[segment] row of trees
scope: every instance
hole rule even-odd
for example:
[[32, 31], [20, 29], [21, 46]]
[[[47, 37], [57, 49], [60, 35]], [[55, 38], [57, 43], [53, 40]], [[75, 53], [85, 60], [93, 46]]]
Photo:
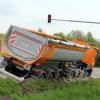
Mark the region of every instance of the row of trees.
[[[59, 32], [52, 34], [55, 36], [57, 36], [62, 38], [66, 40], [70, 40], [77, 39], [85, 42], [95, 46], [99, 49], [100, 49], [100, 41], [94, 38], [91, 32], [86, 33], [86, 34], [79, 30], [73, 30], [67, 34], [62, 33], [64, 32]], [[42, 32], [44, 31], [40, 28], [38, 28], [38, 31]]]
[[86, 42], [99, 48], [100, 48], [100, 42], [96, 40], [93, 36], [91, 32], [89, 32], [86, 34], [85, 35], [82, 31], [78, 30], [73, 30], [66, 35], [62, 32], [55, 33], [52, 35], [60, 37], [67, 40], [71, 40], [76, 39]]

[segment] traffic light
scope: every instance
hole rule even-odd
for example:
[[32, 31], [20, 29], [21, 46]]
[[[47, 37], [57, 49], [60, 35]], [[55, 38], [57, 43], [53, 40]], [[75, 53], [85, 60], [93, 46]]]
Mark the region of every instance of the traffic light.
[[51, 23], [51, 14], [49, 14], [48, 17], [48, 23]]

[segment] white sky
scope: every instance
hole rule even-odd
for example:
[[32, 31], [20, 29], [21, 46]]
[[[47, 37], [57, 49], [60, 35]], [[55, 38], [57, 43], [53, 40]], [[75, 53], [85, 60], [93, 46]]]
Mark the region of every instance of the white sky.
[[47, 23], [47, 16], [48, 14], [52, 14], [52, 18], [54, 19], [54, 18], [74, 20], [82, 20], [95, 21], [99, 21], [100, 23], [100, 0], [0, 0], [0, 32], [6, 32], [10, 24], [16, 25], [23, 26], [23, 27], [36, 29], [39, 27], [40, 27], [47, 33], [51, 34], [57, 32], [63, 32], [66, 34], [72, 30], [72, 29], [77, 30], [81, 30], [86, 33], [89, 31], [91, 31], [92, 32], [94, 37], [100, 39], [100, 25], [90, 24], [76, 23], [62, 22], [52, 21], [52, 23], [50, 24]]

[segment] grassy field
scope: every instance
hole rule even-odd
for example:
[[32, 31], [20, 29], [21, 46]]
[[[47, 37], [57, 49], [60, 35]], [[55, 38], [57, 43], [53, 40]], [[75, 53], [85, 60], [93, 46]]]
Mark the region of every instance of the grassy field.
[[94, 79], [96, 80], [89, 79], [91, 80], [86, 80], [74, 81], [66, 83], [56, 81], [48, 80], [39, 79], [35, 80], [31, 79], [26, 80], [23, 82], [19, 84], [13, 81], [14, 80], [7, 79], [9, 80], [1, 78], [0, 81], [0, 100], [99, 100], [100, 98], [100, 79]]

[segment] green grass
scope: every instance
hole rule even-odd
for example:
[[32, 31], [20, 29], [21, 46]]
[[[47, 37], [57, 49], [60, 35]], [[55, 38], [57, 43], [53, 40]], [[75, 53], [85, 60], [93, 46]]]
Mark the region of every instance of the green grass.
[[5, 79], [1, 78], [0, 81], [0, 100], [99, 100], [100, 98], [100, 79], [98, 79], [92, 80], [94, 79], [86, 80], [74, 81], [66, 83], [56, 81], [48, 80], [39, 79], [35, 80], [31, 79], [26, 80], [23, 82], [19, 84], [14, 81], [9, 79]]

